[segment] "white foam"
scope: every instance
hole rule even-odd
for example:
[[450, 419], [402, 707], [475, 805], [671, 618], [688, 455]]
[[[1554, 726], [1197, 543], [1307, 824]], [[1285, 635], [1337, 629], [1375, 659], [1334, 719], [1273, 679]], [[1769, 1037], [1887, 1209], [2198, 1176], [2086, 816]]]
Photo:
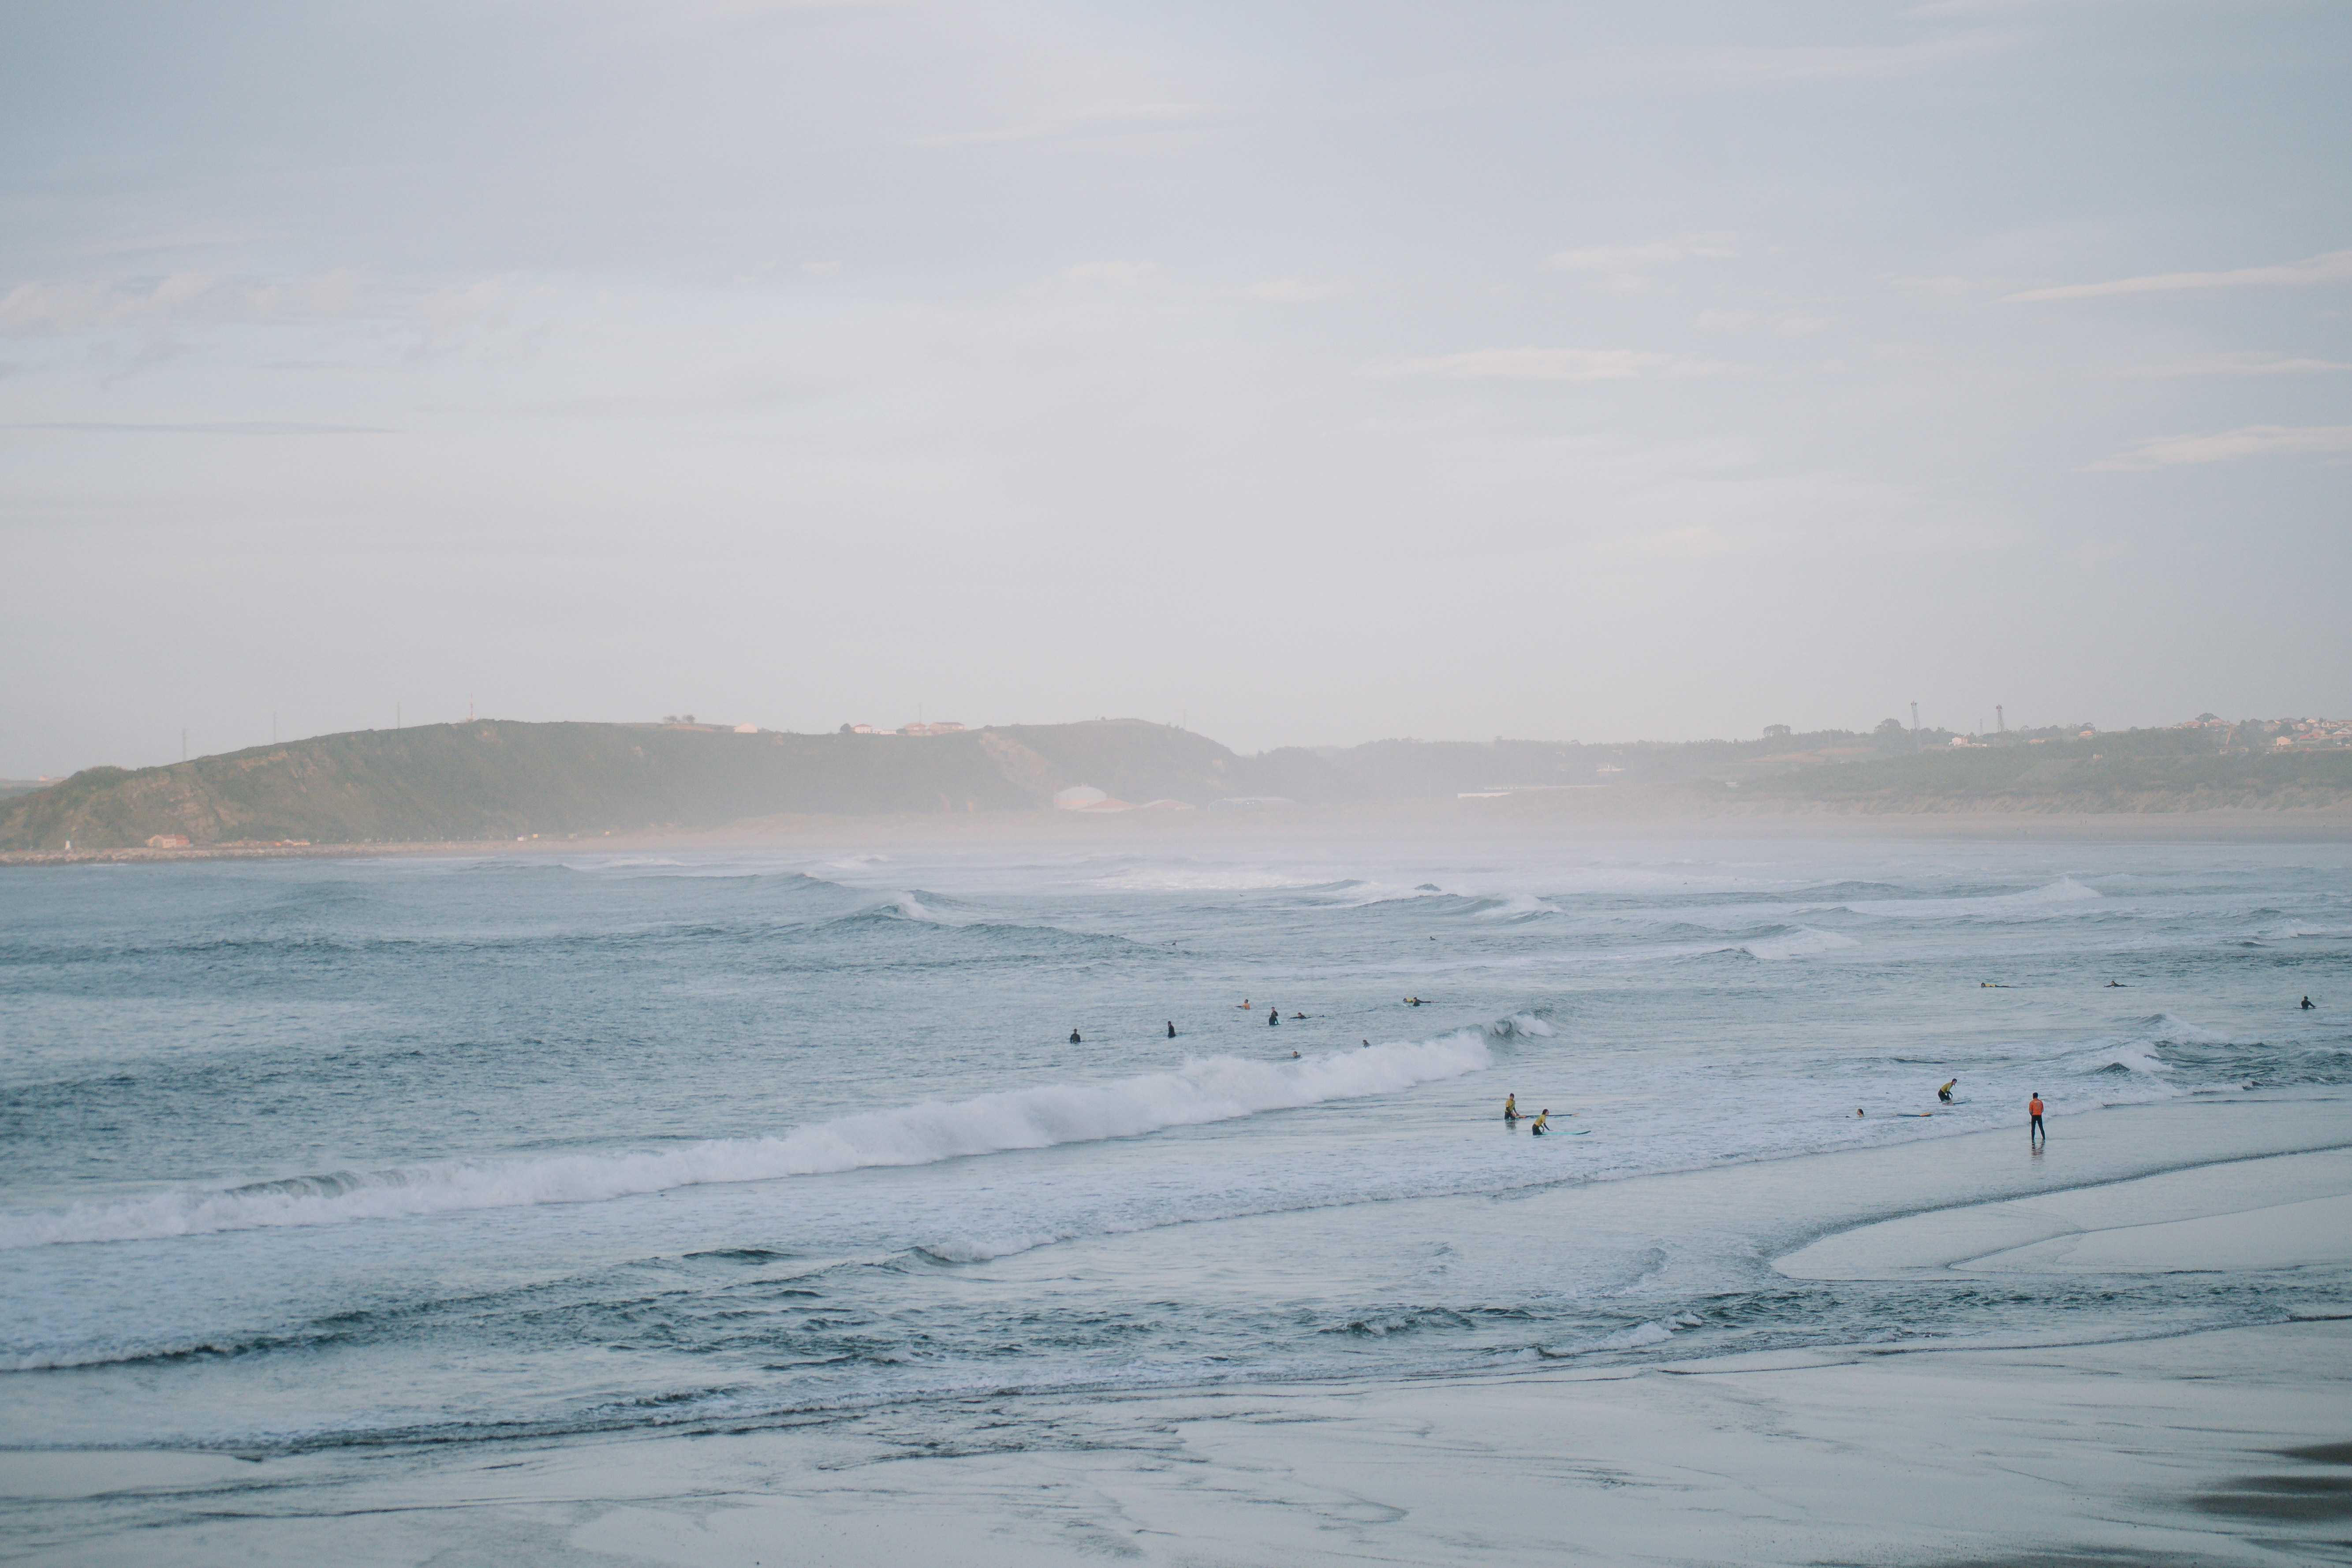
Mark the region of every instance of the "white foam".
[[520, 1160], [431, 1162], [385, 1171], [296, 1178], [232, 1189], [180, 1189], [133, 1200], [0, 1214], [0, 1249], [54, 1244], [129, 1240], [548, 1204], [593, 1202], [701, 1184], [765, 1181], [873, 1167], [919, 1165], [965, 1156], [1109, 1139], [1387, 1093], [1479, 1070], [1491, 1064], [1490, 1040], [1516, 1034], [1549, 1035], [1542, 1019], [1524, 1016], [1420, 1042], [1386, 1044], [1274, 1064], [1225, 1056], [1188, 1059], [1179, 1069], [1090, 1084], [1057, 1084], [848, 1116], [767, 1139], [711, 1141], [679, 1149]]
[[1843, 906], [1853, 911], [1881, 917], [1931, 919], [2000, 917], [2071, 903], [2100, 900], [2105, 896], [2068, 877], [2042, 887], [2008, 894], [1938, 899], [1853, 900]]
[[1805, 926], [1799, 926], [1785, 934], [1750, 940], [1741, 944], [1734, 951], [1743, 951], [1759, 961], [1782, 962], [1858, 946], [1856, 940], [1839, 933]]

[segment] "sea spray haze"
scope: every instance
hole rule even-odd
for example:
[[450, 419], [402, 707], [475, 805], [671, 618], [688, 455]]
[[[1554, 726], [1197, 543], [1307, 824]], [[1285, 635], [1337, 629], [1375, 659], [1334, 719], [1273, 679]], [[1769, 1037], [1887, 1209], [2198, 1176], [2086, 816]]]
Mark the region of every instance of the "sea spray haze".
[[[0, 993], [10, 1134], [0, 1148], [0, 1347], [19, 1442], [305, 1446], [734, 1422], [972, 1388], [1103, 1388], [1509, 1367], [1528, 1357], [1634, 1357], [1904, 1334], [2145, 1333], [2277, 1317], [2341, 1289], [2335, 1276], [2019, 1283], [1993, 1296], [1775, 1276], [1768, 1258], [1829, 1225], [1961, 1192], [1820, 1193], [1758, 1213], [1661, 1205], [1642, 1175], [2010, 1127], [2032, 1090], [2051, 1102], [2053, 1160], [2105, 1107], [2196, 1096], [2270, 1103], [2352, 1081], [2352, 1036], [2333, 1000], [2352, 962], [2352, 855], [2344, 846], [1972, 846], [1717, 838], [1690, 843], [1225, 846], [866, 852], [63, 868], [0, 880]], [[1539, 1200], [1571, 1188], [1593, 1195], [1578, 1235], [1549, 1234]], [[1507, 1092], [1569, 1134], [1535, 1142], [1497, 1119]]]

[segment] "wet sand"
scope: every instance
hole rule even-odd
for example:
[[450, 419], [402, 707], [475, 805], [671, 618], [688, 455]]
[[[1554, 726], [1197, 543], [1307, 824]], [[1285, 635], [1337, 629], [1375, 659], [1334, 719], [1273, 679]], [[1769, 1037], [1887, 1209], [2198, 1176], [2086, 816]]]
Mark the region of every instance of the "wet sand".
[[[57, 1563], [580, 1563], [659, 1564], [1462, 1563], [2249, 1564], [2352, 1560], [2352, 1300], [2344, 1316], [2101, 1343], [2095, 1317], [2077, 1343], [1888, 1343], [1595, 1368], [1101, 1395], [1000, 1395], [816, 1415], [748, 1430], [274, 1455], [110, 1452], [0, 1454], [8, 1554]], [[2063, 1126], [2102, 1141], [2168, 1142], [2191, 1126], [2234, 1143], [2182, 1168], [2017, 1196], [1964, 1180], [1988, 1200], [1834, 1232], [1778, 1260], [1792, 1276], [1994, 1281], [2029, 1272], [2329, 1269], [2346, 1260], [2352, 1134], [2339, 1101], [2158, 1107]], [[1985, 1135], [1665, 1179], [1798, 1182], [1959, 1178], [2014, 1140]]]

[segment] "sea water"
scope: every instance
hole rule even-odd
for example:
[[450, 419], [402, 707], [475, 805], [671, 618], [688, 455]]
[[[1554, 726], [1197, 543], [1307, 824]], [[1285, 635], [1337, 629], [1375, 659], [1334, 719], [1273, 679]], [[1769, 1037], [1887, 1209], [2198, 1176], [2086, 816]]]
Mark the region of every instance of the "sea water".
[[[15, 1447], [383, 1447], [792, 1421], [992, 1390], [1088, 1392], [1303, 1377], [1376, 1377], [1916, 1336], [2156, 1333], [2341, 1309], [2345, 1271], [2005, 1282], [1997, 1291], [1784, 1278], [1769, 1260], [1832, 1226], [1922, 1207], [1921, 1187], [1699, 1198], [1664, 1176], [2007, 1129], [2024, 1160], [2023, 1104], [2039, 1092], [2058, 1156], [2112, 1107], [2202, 1096], [2352, 1129], [2352, 848], [2343, 845], [1966, 844], [1830, 838], [1270, 843], [1171, 835], [1105, 843], [101, 866], [0, 873], [0, 1392]], [[1555, 1129], [1540, 1140], [1499, 1118], [1510, 1093]], [[1950, 1165], [1950, 1202], [1987, 1185], [1982, 1158]]]

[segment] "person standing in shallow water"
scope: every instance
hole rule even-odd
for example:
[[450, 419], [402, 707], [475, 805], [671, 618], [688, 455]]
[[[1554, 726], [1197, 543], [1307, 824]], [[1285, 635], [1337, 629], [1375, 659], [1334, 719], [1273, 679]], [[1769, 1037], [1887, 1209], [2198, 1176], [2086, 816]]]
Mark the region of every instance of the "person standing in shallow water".
[[1177, 1032], [1171, 1019], [1167, 1024], [1167, 1037], [1173, 1038], [1177, 1037]]
[[1278, 1009], [1269, 1011], [1268, 1023], [1269, 1026], [1277, 1026], [1281, 1020]]
[[1069, 1043], [1074, 1045], [1082, 1043], [1079, 1030], [1074, 1027], [1069, 1037]]
[[2043, 1104], [2037, 1090], [2028, 1100], [2030, 1142], [2046, 1142], [2046, 1133], [2043, 1127]]

